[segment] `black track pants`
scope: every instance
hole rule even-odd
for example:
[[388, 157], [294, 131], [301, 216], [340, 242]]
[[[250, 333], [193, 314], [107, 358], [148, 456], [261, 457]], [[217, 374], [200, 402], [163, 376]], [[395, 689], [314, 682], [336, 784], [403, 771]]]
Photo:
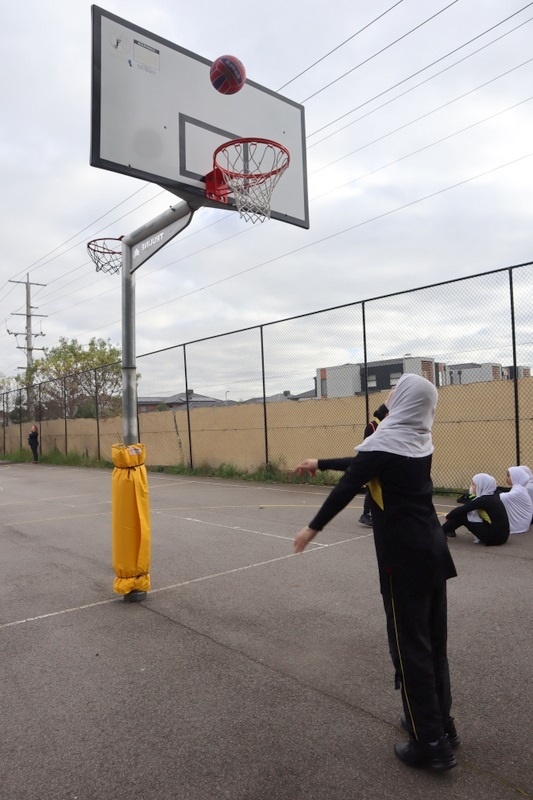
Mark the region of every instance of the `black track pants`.
[[415, 739], [425, 743], [435, 741], [444, 734], [443, 726], [450, 716], [451, 696], [447, 650], [447, 609], [446, 582], [432, 591], [413, 597], [395, 596], [393, 584], [391, 579], [390, 590], [384, 597], [390, 653], [400, 684], [405, 717]]

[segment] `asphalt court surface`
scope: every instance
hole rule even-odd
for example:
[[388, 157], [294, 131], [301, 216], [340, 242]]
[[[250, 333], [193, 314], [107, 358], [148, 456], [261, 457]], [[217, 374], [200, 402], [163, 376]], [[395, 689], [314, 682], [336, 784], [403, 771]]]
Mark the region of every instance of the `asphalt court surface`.
[[[406, 768], [393, 755], [394, 742], [405, 739], [399, 725], [400, 697], [394, 690], [371, 531], [358, 524], [363, 497], [359, 495], [301, 556], [292, 555], [293, 534], [311, 518], [329, 490], [321, 487], [267, 484], [149, 474], [152, 537], [151, 590], [143, 603], [126, 603], [112, 592], [114, 574], [111, 559], [111, 472], [28, 464], [0, 465], [0, 671], [1, 677], [0, 800], [108, 800], [137, 797], [147, 800], [332, 800], [417, 799], [498, 800], [533, 797], [533, 530], [493, 549], [477, 545], [463, 528], [450, 545], [460, 576], [449, 582], [449, 651], [456, 721], [463, 743], [457, 751], [458, 768], [442, 775]], [[455, 498], [435, 498], [438, 512], [444, 515]]]

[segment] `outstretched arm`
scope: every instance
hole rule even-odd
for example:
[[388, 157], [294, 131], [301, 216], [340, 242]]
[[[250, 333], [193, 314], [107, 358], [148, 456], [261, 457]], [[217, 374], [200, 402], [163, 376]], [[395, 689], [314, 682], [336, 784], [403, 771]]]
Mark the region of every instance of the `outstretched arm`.
[[297, 466], [293, 471], [300, 477], [304, 472], [308, 472], [313, 478], [318, 468], [318, 459], [306, 459], [301, 462]]
[[301, 553], [318, 532], [337, 514], [344, 509], [360, 490], [362, 486], [375, 476], [379, 461], [382, 454], [374, 452], [370, 453], [360, 453], [354, 458], [350, 460], [350, 464], [344, 474], [325, 500], [319, 511], [309, 525], [299, 531], [294, 539], [294, 549], [296, 553]]
[[306, 526], [299, 531], [296, 535], [294, 541], [294, 551], [296, 554], [301, 553], [318, 532], [318, 531]]

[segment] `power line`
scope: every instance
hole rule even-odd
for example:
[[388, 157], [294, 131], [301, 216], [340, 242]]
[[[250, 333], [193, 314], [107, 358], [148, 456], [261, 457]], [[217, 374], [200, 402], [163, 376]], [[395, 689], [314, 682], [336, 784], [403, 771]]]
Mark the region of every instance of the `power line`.
[[[37, 264], [51, 254], [62, 247], [74, 238], [78, 236], [97, 222], [110, 214], [114, 210], [126, 202], [141, 191], [152, 185], [150, 184], [145, 184], [144, 186], [134, 192], [122, 201], [116, 205], [103, 215], [99, 217], [76, 234], [75, 234], [68, 239], [61, 245], [58, 246], [51, 251], [47, 254], [36, 261], [32, 264]], [[408, 80], [428, 68], [434, 65], [438, 61], [435, 61], [410, 76], [399, 83], [396, 84], [391, 87], [378, 95], [375, 96], [359, 106], [355, 108], [333, 121], [329, 122], [328, 124], [308, 135], [308, 138], [323, 130], [348, 115], [358, 110], [365, 105], [371, 102], [379, 97], [395, 88], [402, 83]], [[516, 12], [485, 31], [462, 45], [439, 59], [437, 60], [439, 61], [447, 57], [455, 52], [460, 49], [466, 46], [476, 39], [479, 38], [492, 30], [510, 19], [520, 13], [526, 8], [533, 5], [533, 1], [520, 9]], [[390, 47], [394, 44], [399, 41], [403, 38], [419, 28], [426, 23], [442, 13], [456, 3], [459, 0], [453, 0], [453, 2], [425, 20], [425, 21], [421, 23], [398, 39], [391, 43], [381, 50], [371, 56], [370, 58], [374, 58], [374, 57]], [[378, 20], [398, 5], [400, 3], [397, 3], [388, 9], [381, 15], [375, 18], [372, 22], [365, 26], [350, 37], [316, 62], [314, 63], [318, 63], [329, 55], [334, 52], [356, 36], [361, 32]], [[108, 223], [105, 227], [107, 228], [111, 225], [122, 219], [132, 212], [128, 212], [128, 214], [122, 216], [112, 222]], [[335, 83], [336, 82], [349, 73], [358, 68], [361, 65], [356, 65], [353, 69], [336, 79]], [[325, 89], [332, 84], [327, 84], [329, 85], [324, 87], [313, 95], [314, 96]], [[139, 206], [135, 208], [139, 208], [144, 205], [151, 201], [149, 200]], [[68, 252], [72, 249], [79, 245], [75, 245], [64, 252]], [[152, 198], [153, 199], [164, 192], [160, 192]], [[319, 143], [317, 142], [313, 143], [315, 144], [308, 145], [312, 147]], [[297, 76], [288, 82], [289, 83], [296, 79]], [[24, 272], [24, 269], [22, 272], [15, 276], [16, 277]], [[39, 266], [44, 266], [49, 262], [45, 262], [46, 263]], [[339, 131], [335, 131], [334, 134], [329, 135], [334, 135]], [[59, 280], [62, 278], [60, 277], [54, 280]], [[0, 298], [0, 303], [1, 300], [6, 298]], [[312, 64], [308, 69], [312, 68]], [[0, 290], [4, 288], [3, 285]], [[324, 142], [324, 139], [320, 140]], [[99, 231], [94, 232], [98, 233]]]
[[277, 91], [280, 92], [292, 83], [315, 67], [356, 37], [357, 36], [369, 28], [375, 23], [381, 19], [403, 2], [403, 0], [400, 0], [387, 9], [381, 14], [376, 17], [369, 23], [361, 28], [327, 53], [306, 68], [280, 87]]
[[[61, 244], [57, 246], [43, 256], [38, 259], [15, 275], [14, 278], [17, 278], [24, 273], [52, 254], [95, 224], [140, 192], [151, 186], [153, 184], [146, 184], [131, 194], [95, 220], [70, 237]], [[7, 285], [7, 281], [0, 288], [0, 292]]]
[[[481, 120], [479, 120], [447, 136], [430, 143], [397, 159], [382, 165], [344, 184], [313, 198], [313, 200], [319, 199], [331, 193], [347, 186], [373, 174], [394, 164], [404, 160], [423, 151], [435, 146], [440, 143], [448, 139], [452, 138], [493, 118], [532, 99], [533, 98], [528, 98], [525, 100], [521, 101], [510, 107], [494, 113], [494, 114]], [[499, 75], [487, 82], [459, 96], [426, 114], [410, 122], [396, 130], [400, 130], [408, 125], [412, 124], [420, 119], [422, 119], [432, 113], [443, 108], [460, 99], [462, 99], [478, 89], [483, 87], [508, 74], [518, 68], [533, 61], [533, 58], [532, 58], [513, 68]], [[377, 141], [386, 136], [389, 135], [397, 131], [392, 131], [380, 138], [364, 145], [352, 152], [342, 157], [345, 158]], [[218, 245], [219, 243], [211, 244], [204, 248], [201, 248], [190, 255], [192, 256]], [[251, 229], [246, 229], [246, 231], [239, 231], [231, 236], [224, 239], [224, 243], [230, 239], [248, 232]], [[167, 263], [158, 268], [163, 269], [175, 262], [167, 262]], [[320, 168], [317, 172], [326, 167], [332, 165], [330, 164]], [[201, 233], [204, 229], [193, 234], [190, 235], [197, 235], [197, 233]], [[337, 163], [340, 159], [336, 159], [332, 164]], [[106, 294], [108, 290], [107, 290], [99, 294]], [[55, 299], [58, 300], [62, 299], [61, 297]], [[175, 244], [180, 244], [181, 240]], [[60, 313], [59, 312], [52, 312], [54, 313]]]
[[[41, 261], [49, 255], [54, 252], [65, 244], [72, 240], [72, 238], [76, 238], [74, 237], [70, 237], [70, 239], [67, 239], [66, 242], [65, 242], [57, 248], [54, 248], [56, 249], [50, 252], [52, 253], [47, 254], [47, 256], [44, 256], [36, 262], [33, 263], [39, 263], [39, 261]], [[531, 5], [533, 5], [533, 3], [529, 3], [529, 4], [523, 7], [520, 11], [516, 12], [516, 14], [521, 13], [519, 12], [525, 9], [523, 8], [526, 8]], [[111, 209], [110, 211], [98, 218], [98, 219], [102, 219], [113, 210], [115, 209]], [[74, 236], [76, 236], [80, 234], [85, 230], [92, 226], [86, 226], [86, 228], [82, 229], [79, 233]], [[500, 23], [497, 24], [501, 24], [504, 22], [511, 17], [508, 17]], [[192, 235], [197, 235], [197, 233], [201, 233], [204, 229], [203, 229]], [[206, 248], [203, 249], [209, 249], [209, 247], [212, 247], [217, 245], [210, 245]], [[494, 27], [498, 27], [497, 26], [493, 26], [493, 27], [488, 29], [488, 31], [492, 30]], [[219, 220], [213, 224], [217, 224], [223, 220]], [[82, 265], [77, 269], [82, 269], [84, 265]], [[312, 134], [310, 134], [311, 136], [318, 132], [316, 131]], [[241, 235], [242, 232], [238, 233], [240, 234], [234, 234], [237, 235]], [[54, 280], [61, 280], [61, 278], [58, 278]], [[467, 42], [463, 47], [464, 46], [470, 42]], [[485, 45], [485, 47], [489, 46], [490, 45]], [[510, 16], [515, 16], [515, 14], [514, 14]], [[343, 46], [341, 45], [337, 46], [339, 47]], [[431, 80], [431, 78], [430, 78], [426, 80]], [[357, 109], [353, 109], [354, 112]], [[133, 193], [133, 194], [137, 194], [137, 192]], [[121, 203], [117, 204], [120, 205], [121, 205]], [[230, 238], [234, 238], [232, 237], [227, 237]], [[227, 241], [227, 239], [223, 240], [226, 241]], [[484, 34], [480, 34], [480, 36], [482, 35]], [[452, 51], [450, 52], [454, 52], [456, 51]], [[144, 187], [142, 188], [146, 188], [148, 187]], [[93, 224], [95, 223], [91, 223], [91, 225]], [[237, 275], [239, 274], [241, 273], [237, 273]], [[177, 298], [175, 299], [179, 299], [181, 298]], [[325, 58], [326, 56], [322, 57]], [[360, 178], [356, 179], [359, 180]], [[113, 207], [116, 208], [117, 206]], [[126, 215], [123, 216], [127, 216], [127, 213]], [[119, 218], [122, 219], [123, 217]], [[95, 222], [98, 221], [97, 219]], [[129, 197], [133, 196], [132, 194], [131, 196]], [[521, 23], [524, 24], [526, 23]], [[516, 26], [519, 27], [521, 26]], [[487, 32], [486, 30], [485, 33]], [[356, 35], [355, 33], [354, 36]], [[503, 34], [506, 35], [508, 34]], [[480, 37], [475, 37], [478, 38]], [[501, 38], [503, 37], [498, 37]], [[469, 40], [472, 41], [474, 40]], [[334, 48], [337, 49], [339, 48]], [[471, 56], [466, 56], [469, 57]], [[393, 88], [395, 87], [390, 87]], [[393, 101], [388, 101], [391, 102]], [[337, 121], [339, 120], [334, 120]], [[329, 123], [332, 124], [334, 123]], [[352, 124], [354, 123], [349, 123]], [[335, 134], [330, 134], [333, 135]], [[391, 135], [393, 134], [388, 134]], [[310, 145], [313, 146], [315, 145]], [[140, 191], [142, 190], [137, 190]], [[130, 198], [125, 198], [128, 199]], [[121, 201], [124, 202], [126, 201]], [[185, 237], [188, 238], [190, 237]], [[89, 263], [88, 261], [87, 264]], [[235, 276], [230, 276], [233, 277]], [[209, 287], [204, 287], [207, 288]], [[452, 3], [451, 5], [453, 5]], [[447, 6], [446, 8], [448, 8]], [[440, 11], [439, 13], [441, 13]], [[351, 36], [350, 38], [352, 38]], [[347, 39], [346, 41], [348, 41]], [[482, 47], [481, 49], [483, 49]], [[333, 52], [332, 50], [331, 52]], [[318, 63], [317, 61], [316, 63]], [[435, 63], [434, 61], [433, 63]], [[457, 63], [459, 63], [458, 61]], [[312, 64], [311, 66], [313, 66]], [[429, 66], [431, 66], [430, 64]], [[438, 74], [440, 74], [439, 72]], [[341, 77], [343, 77], [342, 75]], [[287, 85], [286, 83], [285, 85]], [[421, 85], [420, 83], [419, 85]], [[326, 88], [325, 86], [324, 88]], [[316, 142], [315, 144], [317, 144]], [[333, 163], [335, 163], [334, 161]], [[151, 185], [150, 183], [149, 185]], [[148, 200], [147, 202], [149, 202]], [[129, 213], [131, 213], [130, 211]], [[72, 249], [71, 247], [70, 249]], [[47, 263], [49, 263], [48, 261]], [[43, 264], [42, 266], [44, 266]], [[61, 299], [60, 297], [59, 299]], [[393, 7], [394, 9], [394, 6]]]
[[[372, 102], [387, 94], [394, 89], [427, 70], [428, 69], [457, 52], [502, 24], [529, 6], [533, 5], [532, 1], [521, 10], [510, 16], [473, 38], [439, 58], [386, 89], [370, 98], [366, 101], [318, 129], [309, 134], [309, 137], [313, 136], [322, 131]], [[527, 20], [486, 45], [480, 48], [454, 64], [447, 67], [439, 73], [437, 73], [416, 86], [409, 89], [397, 97], [400, 97], [432, 79], [443, 72], [460, 63], [473, 55], [498, 41], [505, 36], [521, 27], [531, 21], [531, 18]], [[340, 129], [329, 135], [335, 135]], [[355, 122], [360, 121], [362, 117], [354, 121]], [[393, 100], [398, 99], [393, 97]], [[373, 111], [368, 113], [375, 113]], [[378, 107], [382, 108], [383, 106]], [[325, 139], [320, 140], [324, 141]]]
[[[518, 163], [533, 156], [533, 151], [507, 162], [435, 191], [391, 209], [309, 243], [228, 276], [217, 280], [198, 288], [150, 307], [137, 311], [137, 316], [153, 311], [171, 303], [191, 296], [207, 289], [281, 260], [289, 256], [293, 256], [325, 242], [329, 241], [366, 225], [433, 198], [471, 182]], [[85, 336], [112, 325], [118, 324], [121, 320], [115, 320], [105, 325], [85, 332], [79, 336]]]
[[369, 62], [389, 49], [431, 21], [457, 3], [460, 0], [453, 0], [448, 5], [399, 37], [381, 49], [359, 63], [355, 66], [301, 101], [303, 104], [327, 89], [345, 77]]

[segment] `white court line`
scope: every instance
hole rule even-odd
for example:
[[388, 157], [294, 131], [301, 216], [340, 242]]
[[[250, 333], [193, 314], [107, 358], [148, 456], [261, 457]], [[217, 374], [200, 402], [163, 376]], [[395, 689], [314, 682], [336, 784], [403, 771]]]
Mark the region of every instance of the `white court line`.
[[268, 533], [261, 531], [246, 529], [239, 526], [231, 526], [218, 523], [210, 522], [195, 518], [184, 517], [160, 511], [154, 512], [159, 516], [164, 516], [173, 519], [179, 519], [199, 523], [203, 525], [237, 531], [248, 532], [268, 537], [277, 538], [291, 541], [295, 537]]
[[[249, 529], [238, 526], [231, 526], [218, 523], [210, 522], [195, 518], [184, 517], [168, 514], [164, 512], [155, 512], [161, 516], [166, 516], [172, 519], [181, 519], [187, 521], [196, 522], [203, 525], [243, 532], [247, 532], [273, 538], [277, 538], [290, 541], [294, 539], [294, 535], [287, 536]], [[340, 544], [366, 538], [373, 535], [373, 531], [364, 534], [346, 539], [332, 544]], [[332, 546], [331, 544], [323, 543], [314, 540], [310, 543], [317, 548], [324, 548]]]
[[[243, 490], [269, 491], [287, 493], [292, 493], [304, 491], [305, 495], [316, 494], [322, 496], [326, 491], [330, 491], [334, 486], [319, 486], [313, 487], [307, 484], [291, 484], [291, 488], [283, 488], [283, 486], [269, 485], [264, 486], [260, 485], [245, 485], [229, 483], [225, 484], [220, 483], [216, 483], [214, 487], [226, 490], [232, 489]], [[157, 477], [149, 472], [148, 476], [150, 492], [154, 488], [165, 488], [187, 484], [207, 485], [213, 488], [214, 483], [205, 480], [190, 478], [179, 478], [177, 475], [177, 480], [171, 481], [161, 477]]]
[[[153, 594], [173, 590], [214, 579], [242, 572], [289, 559], [306, 555], [339, 545], [365, 538], [373, 534], [365, 534], [365, 535], [329, 544], [316, 543], [312, 542], [310, 548], [297, 556], [293, 553], [220, 572], [198, 577], [155, 589], [151, 589], [148, 594]], [[122, 598], [111, 598], [100, 601], [36, 616], [6, 623], [0, 623], [0, 630], [21, 625], [32, 622], [44, 620], [71, 613], [119, 602]]]
[[[38, 524], [57, 521], [71, 520], [79, 522], [80, 521], [80, 514], [67, 514], [69, 515], [44, 517], [42, 516], [37, 516], [30, 518], [15, 518], [8, 520], [2, 520], [0, 527], [8, 528], [9, 526], [25, 524], [40, 523]], [[106, 511], [97, 512], [90, 514], [84, 513], [81, 515], [81, 519], [83, 520], [96, 517], [108, 516], [110, 512], [106, 510]], [[75, 509], [80, 507], [74, 506]]]

